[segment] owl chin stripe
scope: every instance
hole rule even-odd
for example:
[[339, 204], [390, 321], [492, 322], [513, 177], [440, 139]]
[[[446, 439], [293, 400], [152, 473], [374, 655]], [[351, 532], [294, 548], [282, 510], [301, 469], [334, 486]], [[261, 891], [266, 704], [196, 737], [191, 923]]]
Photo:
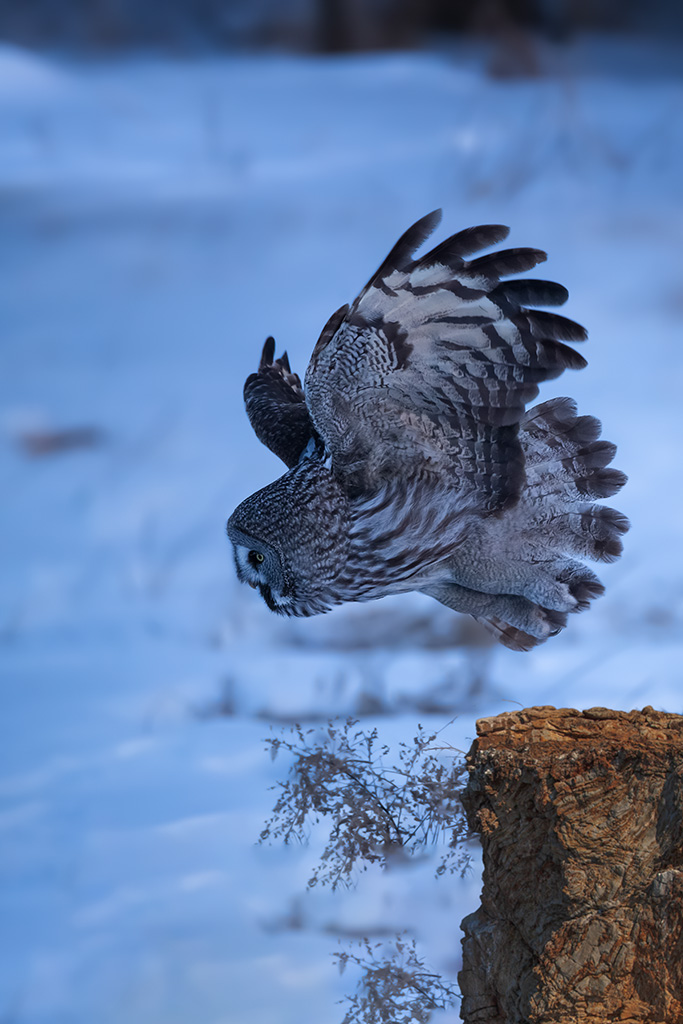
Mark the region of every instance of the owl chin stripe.
[[267, 584], [259, 583], [258, 586], [260, 593], [268, 608], [272, 611], [279, 614], [288, 614], [287, 605], [277, 603], [274, 599], [271, 587]]
[[283, 598], [279, 595], [277, 601], [269, 584], [258, 583], [258, 589], [263, 599], [269, 609], [277, 614], [289, 617], [308, 617], [329, 611], [332, 603], [339, 603], [332, 600], [329, 604], [319, 598], [315, 598], [298, 602], [289, 597]]

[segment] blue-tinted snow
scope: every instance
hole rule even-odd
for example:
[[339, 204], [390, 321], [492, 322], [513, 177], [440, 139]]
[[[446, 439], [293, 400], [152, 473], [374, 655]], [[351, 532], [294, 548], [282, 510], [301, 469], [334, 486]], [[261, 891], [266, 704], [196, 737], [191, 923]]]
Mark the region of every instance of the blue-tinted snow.
[[[477, 904], [478, 879], [432, 881], [433, 863], [364, 877], [346, 896], [304, 891], [321, 837], [308, 849], [253, 848], [275, 795], [267, 790], [287, 767], [263, 753], [271, 721], [367, 713], [389, 743], [412, 737], [418, 719], [435, 728], [458, 715], [443, 737], [466, 750], [480, 715], [536, 704], [683, 709], [683, 537], [680, 434], [683, 208], [683, 84], [670, 74], [630, 76], [610, 51], [610, 68], [506, 82], [489, 79], [477, 63], [437, 54], [321, 59], [262, 58], [184, 62], [152, 58], [78, 64], [0, 49], [0, 212], [3, 222], [2, 269], [0, 656], [2, 663], [0, 1016], [17, 1024], [334, 1023], [344, 1014], [335, 1003], [353, 979], [336, 977], [329, 955], [340, 936], [412, 928], [433, 966], [457, 970], [460, 918]], [[631, 481], [617, 503], [634, 521], [622, 563], [601, 570], [608, 594], [557, 639], [525, 657], [485, 645], [466, 623], [429, 600], [410, 597], [339, 610], [319, 620], [281, 622], [235, 581], [222, 523], [236, 502], [280, 471], [250, 433], [242, 410], [241, 386], [271, 331], [300, 371], [328, 314], [353, 296], [403, 228], [436, 205], [445, 207], [444, 231], [483, 221], [510, 223], [512, 242], [548, 249], [547, 274], [571, 288], [568, 314], [590, 327], [589, 369], [546, 388], [543, 394], [572, 393], [583, 411], [600, 415]], [[43, 457], [26, 455], [21, 438], [79, 426], [100, 430], [101, 444]]]

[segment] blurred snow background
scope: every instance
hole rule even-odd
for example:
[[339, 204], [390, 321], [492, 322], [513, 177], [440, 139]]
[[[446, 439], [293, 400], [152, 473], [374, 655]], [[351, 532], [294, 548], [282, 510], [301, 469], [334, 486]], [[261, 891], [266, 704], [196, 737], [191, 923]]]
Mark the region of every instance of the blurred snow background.
[[[242, 1024], [335, 1023], [345, 1012], [336, 1003], [354, 980], [336, 977], [330, 956], [340, 939], [410, 929], [433, 967], [453, 975], [460, 958], [459, 920], [478, 904], [479, 878], [433, 880], [434, 861], [382, 875], [370, 871], [348, 894], [304, 893], [320, 837], [308, 848], [255, 848], [286, 763], [269, 761], [262, 740], [282, 724], [355, 714], [392, 744], [412, 737], [417, 721], [443, 731], [444, 740], [466, 751], [479, 716], [535, 704], [683, 709], [683, 527], [679, 415], [683, 359], [683, 50], [678, 43], [589, 37], [562, 48], [538, 45], [528, 73], [500, 78], [499, 53], [441, 40], [421, 51], [324, 56], [265, 53], [73, 56], [0, 46], [1, 373], [0, 378], [0, 723], [0, 1020], [9, 1024]], [[512, 225], [511, 244], [540, 246], [551, 254], [543, 273], [571, 289], [567, 314], [589, 327], [588, 369], [545, 388], [541, 397], [571, 393], [583, 412], [599, 414], [631, 481], [615, 503], [633, 520], [622, 563], [600, 569], [608, 594], [559, 638], [525, 656], [492, 646], [475, 625], [416, 595], [338, 610], [318, 620], [280, 621], [235, 580], [223, 522], [238, 501], [281, 471], [251, 433], [242, 408], [241, 386], [271, 331], [301, 374], [320, 330], [331, 312], [354, 295], [405, 227], [435, 206], [444, 206], [443, 232], [490, 220]]]

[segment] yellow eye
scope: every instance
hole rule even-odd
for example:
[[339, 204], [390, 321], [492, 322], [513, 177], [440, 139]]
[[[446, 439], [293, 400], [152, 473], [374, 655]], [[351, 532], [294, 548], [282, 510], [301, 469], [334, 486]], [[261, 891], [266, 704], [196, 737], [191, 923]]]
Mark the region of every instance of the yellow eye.
[[265, 556], [260, 552], [253, 550], [249, 552], [248, 558], [251, 564], [255, 566], [260, 564], [264, 562]]

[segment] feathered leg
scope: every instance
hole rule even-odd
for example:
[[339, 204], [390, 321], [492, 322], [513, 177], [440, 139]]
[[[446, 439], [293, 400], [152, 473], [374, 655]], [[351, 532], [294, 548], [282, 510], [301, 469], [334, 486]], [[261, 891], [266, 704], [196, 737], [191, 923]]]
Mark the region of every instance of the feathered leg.
[[484, 624], [506, 646], [514, 650], [528, 650], [559, 632], [566, 624], [567, 614], [540, 607], [523, 597], [503, 594], [488, 594], [476, 591], [454, 584], [439, 584], [422, 591], [453, 610], [472, 615]]

